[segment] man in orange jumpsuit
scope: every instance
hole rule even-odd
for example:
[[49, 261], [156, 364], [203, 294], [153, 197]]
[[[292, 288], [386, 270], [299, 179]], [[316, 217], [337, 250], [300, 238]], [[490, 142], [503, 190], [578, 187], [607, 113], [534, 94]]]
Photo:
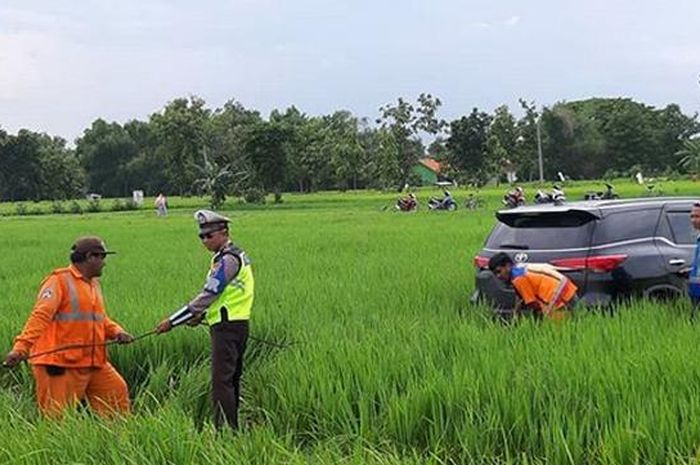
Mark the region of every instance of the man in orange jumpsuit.
[[[112, 340], [125, 343], [133, 342], [133, 337], [107, 317], [99, 280], [107, 255], [111, 254], [100, 237], [80, 237], [72, 247], [70, 266], [54, 270], [41, 284], [35, 305], [20, 335], [16, 337], [13, 349], [6, 357], [4, 362], [5, 366], [13, 366], [30, 357], [30, 361], [36, 384], [37, 400], [40, 411], [49, 416], [57, 417], [64, 408], [86, 400], [97, 413], [104, 415], [128, 412], [130, 407], [127, 385], [121, 376], [107, 359], [105, 341]], [[63, 346], [66, 350], [52, 351]]]
[[529, 264], [515, 265], [510, 256], [501, 252], [493, 256], [489, 261], [489, 269], [495, 274], [498, 279], [511, 284], [525, 305], [539, 312], [549, 319], [560, 320], [565, 318], [565, 309], [575, 307], [577, 299], [577, 288], [571, 280], [556, 270], [553, 266], [546, 264]]

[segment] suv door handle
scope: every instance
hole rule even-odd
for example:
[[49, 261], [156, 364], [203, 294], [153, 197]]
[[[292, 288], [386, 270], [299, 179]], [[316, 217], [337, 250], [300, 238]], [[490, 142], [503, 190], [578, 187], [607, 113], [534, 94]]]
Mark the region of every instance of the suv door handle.
[[679, 266], [685, 264], [685, 260], [683, 259], [677, 258], [673, 258], [668, 260], [669, 265]]

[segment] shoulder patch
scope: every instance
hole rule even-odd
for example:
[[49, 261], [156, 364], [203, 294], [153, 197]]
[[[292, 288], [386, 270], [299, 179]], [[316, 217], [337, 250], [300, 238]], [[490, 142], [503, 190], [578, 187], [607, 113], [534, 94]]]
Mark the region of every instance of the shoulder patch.
[[53, 289], [50, 287], [46, 287], [48, 288], [43, 289], [40, 295], [40, 298], [43, 299], [50, 299], [53, 297], [54, 293]]

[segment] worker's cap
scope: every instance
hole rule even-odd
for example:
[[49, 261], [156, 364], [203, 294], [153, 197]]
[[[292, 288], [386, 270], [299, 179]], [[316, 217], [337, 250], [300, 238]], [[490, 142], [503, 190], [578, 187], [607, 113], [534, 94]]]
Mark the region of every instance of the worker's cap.
[[117, 252], [108, 250], [105, 243], [100, 237], [94, 236], [85, 236], [77, 239], [73, 245], [71, 250], [85, 255], [89, 253], [113, 254]]
[[228, 224], [232, 221], [224, 216], [212, 211], [203, 209], [195, 212], [194, 217], [198, 224], [200, 234], [204, 234], [228, 228]]

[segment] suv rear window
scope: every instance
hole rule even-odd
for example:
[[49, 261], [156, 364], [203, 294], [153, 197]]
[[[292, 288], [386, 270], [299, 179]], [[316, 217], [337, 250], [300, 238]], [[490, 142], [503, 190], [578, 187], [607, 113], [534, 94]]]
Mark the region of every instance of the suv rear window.
[[696, 234], [693, 230], [689, 217], [690, 211], [669, 211], [667, 215], [674, 237], [676, 244], [696, 244]]
[[594, 222], [593, 217], [574, 214], [549, 213], [543, 214], [508, 215], [499, 218], [500, 220], [487, 240], [486, 247], [494, 249], [537, 249], [548, 250], [587, 247], [589, 246]]
[[599, 222], [599, 226], [594, 233], [593, 244], [598, 245], [636, 239], [647, 238], [653, 238], [659, 218], [660, 208], [655, 209], [631, 210], [614, 212], [608, 214]]

